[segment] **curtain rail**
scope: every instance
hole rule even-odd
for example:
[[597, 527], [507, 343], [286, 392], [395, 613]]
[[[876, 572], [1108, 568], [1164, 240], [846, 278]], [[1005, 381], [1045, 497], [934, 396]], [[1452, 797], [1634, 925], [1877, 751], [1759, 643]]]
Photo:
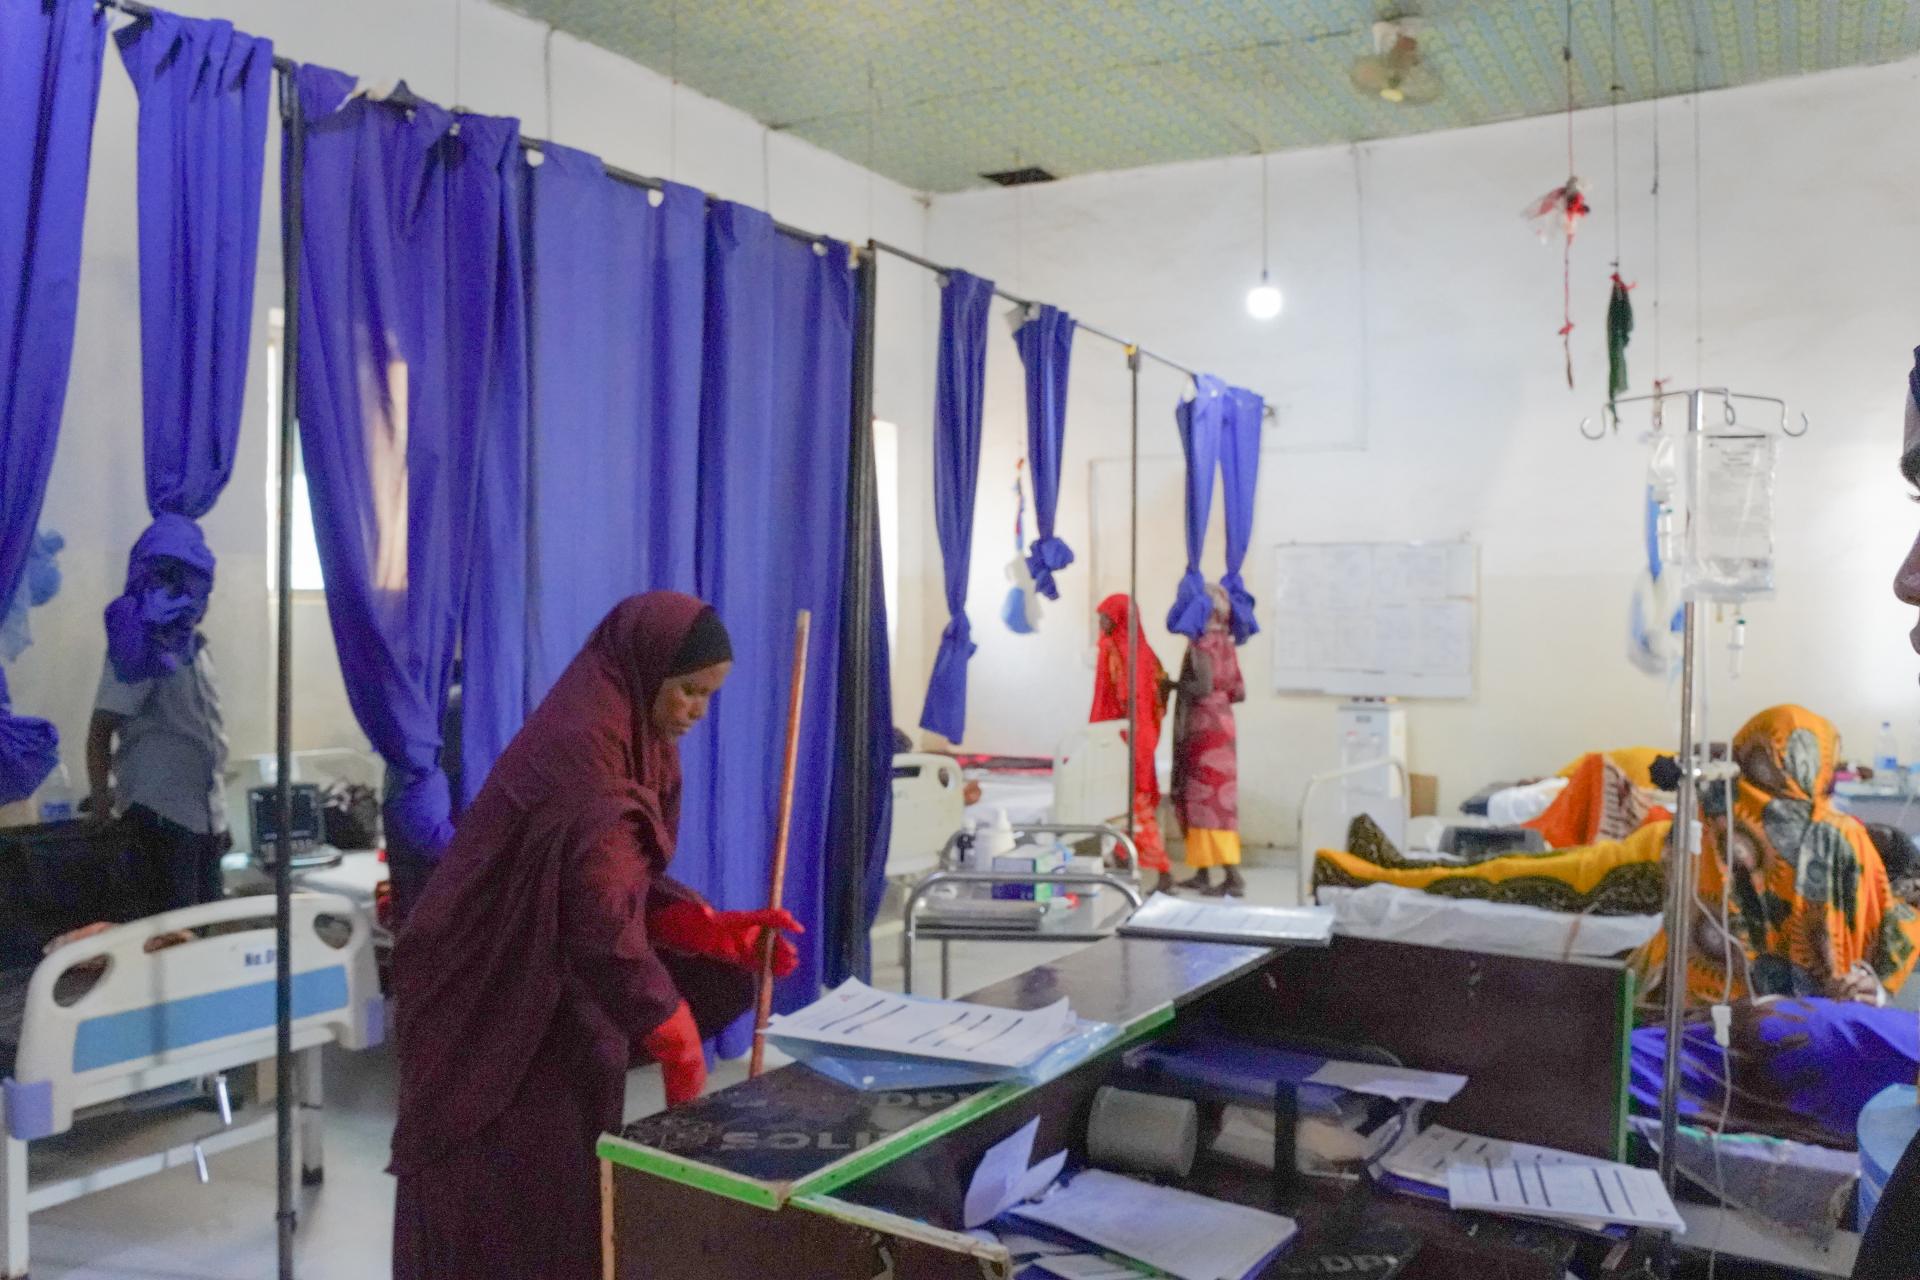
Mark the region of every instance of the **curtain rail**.
[[[1196, 370], [1093, 325], [1074, 319], [1075, 328], [1109, 341], [1129, 352], [1195, 379], [1201, 376]], [[937, 274], [944, 275], [956, 269], [935, 262], [925, 257], [877, 240], [871, 243], [876, 251], [887, 253]], [[1034, 301], [1011, 293], [995, 284], [994, 295], [1017, 306], [1029, 307], [1038, 304]], [[1263, 418], [1269, 420], [1275, 417], [1274, 407], [1263, 400]]]

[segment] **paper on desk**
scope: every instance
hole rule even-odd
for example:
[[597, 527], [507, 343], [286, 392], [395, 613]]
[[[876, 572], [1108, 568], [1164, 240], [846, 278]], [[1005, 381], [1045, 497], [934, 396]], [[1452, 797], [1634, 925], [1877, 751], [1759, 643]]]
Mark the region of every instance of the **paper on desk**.
[[1387, 1155], [1380, 1164], [1388, 1173], [1427, 1185], [1444, 1188], [1449, 1184], [1448, 1169], [1451, 1164], [1480, 1162], [1590, 1166], [1612, 1163], [1606, 1160], [1538, 1146], [1483, 1137], [1456, 1131], [1441, 1125], [1433, 1125], [1415, 1135]]
[[1306, 1079], [1308, 1083], [1315, 1083], [1397, 1100], [1416, 1099], [1444, 1103], [1454, 1098], [1467, 1083], [1467, 1077], [1455, 1074], [1419, 1071], [1401, 1068], [1336, 1060], [1327, 1062]]
[[1034, 1265], [1051, 1274], [1069, 1280], [1140, 1280], [1146, 1274], [1141, 1269], [1124, 1262], [1114, 1261], [1098, 1255], [1078, 1254], [1064, 1254], [1038, 1258]]
[[1029, 1168], [1040, 1119], [1037, 1115], [1023, 1127], [984, 1153], [970, 1182], [964, 1203], [963, 1226], [970, 1230], [998, 1217], [1016, 1204], [1039, 1195], [1057, 1179], [1064, 1167], [1067, 1154], [1064, 1150]]
[[1073, 1032], [1074, 1018], [1066, 998], [1041, 1010], [1023, 1011], [957, 1002], [904, 997], [874, 989], [852, 978], [810, 1006], [770, 1020], [767, 1034], [781, 1038], [1013, 1069], [1030, 1062]]
[[1257, 942], [1326, 945], [1331, 939], [1336, 915], [1331, 908], [1252, 906], [1184, 901], [1169, 894], [1155, 894], [1119, 928], [1122, 934]]
[[1608, 1162], [1582, 1166], [1485, 1161], [1450, 1165], [1448, 1171], [1449, 1203], [1454, 1209], [1471, 1209], [1563, 1220], [1582, 1220], [1661, 1228], [1680, 1234], [1686, 1227], [1658, 1175], [1654, 1171]]
[[1292, 1219], [1170, 1188], [1161, 1187], [1099, 1170], [1086, 1170], [1038, 1202], [1013, 1208], [1012, 1215], [1047, 1225], [1185, 1280], [1240, 1280], [1295, 1235], [1297, 1228]]

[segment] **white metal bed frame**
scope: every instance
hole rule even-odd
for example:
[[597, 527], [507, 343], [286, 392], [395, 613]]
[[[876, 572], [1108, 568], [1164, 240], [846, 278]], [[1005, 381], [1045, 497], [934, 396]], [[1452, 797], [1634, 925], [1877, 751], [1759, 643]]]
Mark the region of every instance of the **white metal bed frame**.
[[[61, 947], [38, 965], [31, 976], [13, 1076], [0, 1085], [7, 1130], [0, 1175], [0, 1275], [17, 1280], [29, 1270], [28, 1223], [31, 1213], [169, 1169], [193, 1165], [206, 1181], [206, 1156], [275, 1136], [274, 1114], [234, 1126], [223, 1073], [275, 1057], [273, 898], [228, 899], [144, 918]], [[350, 902], [336, 895], [302, 893], [292, 896], [293, 944], [296, 1156], [308, 1185], [320, 1183], [323, 1172], [321, 1047], [330, 1042], [355, 1050], [379, 1045], [385, 1036], [385, 1005], [379, 989], [369, 919]], [[75, 1120], [140, 1094], [200, 1079], [212, 1079], [223, 1126], [208, 1136], [36, 1186], [29, 1184], [28, 1143], [70, 1130]], [[104, 962], [104, 972], [77, 998], [55, 990], [61, 975], [90, 962]], [[190, 929], [209, 933], [149, 952], [148, 945]]]

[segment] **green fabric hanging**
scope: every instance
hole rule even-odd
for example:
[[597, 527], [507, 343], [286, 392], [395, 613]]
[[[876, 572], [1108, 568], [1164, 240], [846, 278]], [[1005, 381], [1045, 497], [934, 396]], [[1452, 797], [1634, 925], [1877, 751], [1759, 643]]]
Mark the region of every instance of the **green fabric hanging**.
[[1614, 399], [1627, 390], [1629, 383], [1626, 360], [1626, 351], [1634, 326], [1634, 319], [1628, 286], [1616, 271], [1612, 276], [1612, 288], [1607, 312], [1606, 325], [1609, 366], [1609, 409], [1614, 408]]

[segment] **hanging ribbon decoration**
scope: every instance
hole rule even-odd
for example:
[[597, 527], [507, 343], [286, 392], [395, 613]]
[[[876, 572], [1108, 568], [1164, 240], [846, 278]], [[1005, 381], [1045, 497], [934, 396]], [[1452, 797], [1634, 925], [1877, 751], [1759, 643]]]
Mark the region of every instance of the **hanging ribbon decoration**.
[[1611, 290], [1606, 319], [1607, 343], [1609, 368], [1608, 408], [1617, 428], [1618, 415], [1615, 399], [1629, 388], [1626, 352], [1634, 325], [1634, 315], [1629, 293], [1634, 286], [1625, 282], [1617, 269], [1611, 274]]
[[1575, 107], [1571, 45], [1572, 37], [1571, 0], [1567, 1], [1566, 39], [1562, 51], [1566, 83], [1567, 121], [1567, 166], [1569, 176], [1564, 184], [1548, 192], [1527, 209], [1525, 214], [1544, 243], [1556, 226], [1563, 236], [1563, 324], [1558, 333], [1562, 337], [1566, 379], [1570, 390], [1574, 385], [1570, 336], [1575, 326], [1571, 316], [1571, 251], [1579, 223], [1590, 211], [1582, 180], [1575, 173], [1573, 134], [1573, 115]]
[[1612, 150], [1612, 212], [1614, 240], [1610, 295], [1606, 318], [1606, 333], [1609, 371], [1608, 410], [1614, 431], [1618, 430], [1617, 398], [1630, 388], [1626, 352], [1634, 327], [1634, 314], [1629, 292], [1635, 286], [1626, 282], [1621, 275], [1621, 205], [1619, 105], [1622, 86], [1619, 81], [1619, 42], [1616, 0], [1609, 0], [1610, 42], [1609, 89], [1611, 102], [1610, 123]]

